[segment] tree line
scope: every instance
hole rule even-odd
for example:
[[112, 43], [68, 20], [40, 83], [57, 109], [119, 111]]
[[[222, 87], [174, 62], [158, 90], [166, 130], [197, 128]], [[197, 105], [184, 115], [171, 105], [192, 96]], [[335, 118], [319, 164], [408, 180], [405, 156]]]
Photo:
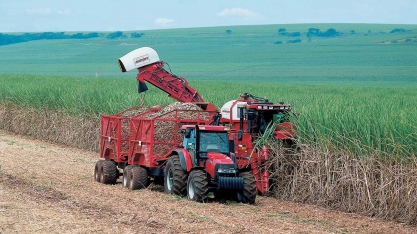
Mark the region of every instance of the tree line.
[[[336, 29], [332, 28], [327, 29], [324, 33], [320, 29], [316, 28], [309, 28], [307, 33], [306, 34], [307, 37], [332, 37], [339, 36], [340, 34]], [[286, 36], [295, 37], [301, 36], [301, 33], [299, 32], [287, 32], [285, 28], [281, 28], [279, 29], [278, 30], [278, 34], [282, 36]]]
[[[66, 34], [63, 32], [53, 32], [31, 33], [26, 33], [18, 35], [19, 34], [8, 34], [0, 33], [0, 46], [5, 45], [25, 42], [37, 40], [45, 40], [68, 39], [87, 39], [100, 37], [104, 37], [104, 36], [108, 39], [126, 38], [128, 36], [120, 31], [115, 32], [106, 34], [96, 32], [84, 33]], [[145, 33], [134, 32], [129, 35], [133, 38], [138, 38], [142, 37]]]

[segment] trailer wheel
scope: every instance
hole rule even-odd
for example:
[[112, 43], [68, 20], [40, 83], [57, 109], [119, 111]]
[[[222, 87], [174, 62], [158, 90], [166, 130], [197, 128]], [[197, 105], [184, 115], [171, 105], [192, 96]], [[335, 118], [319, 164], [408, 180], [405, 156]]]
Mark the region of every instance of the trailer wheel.
[[164, 189], [167, 194], [172, 194], [181, 196], [185, 196], [186, 194], [187, 173], [181, 168], [179, 156], [177, 155], [173, 155], [168, 159], [165, 170], [164, 175]]
[[204, 171], [200, 170], [195, 170], [190, 173], [190, 174], [188, 178], [187, 189], [187, 197], [188, 199], [193, 201], [204, 202], [207, 200], [208, 192], [208, 185], [207, 176]]
[[133, 165], [129, 165], [125, 167], [123, 171], [123, 187], [127, 188], [129, 185], [130, 179], [130, 175], [129, 177], [130, 172], [133, 167]]
[[135, 166], [130, 169], [129, 177], [129, 189], [132, 190], [140, 189], [145, 188], [148, 186], [149, 179], [148, 177], [147, 170], [144, 168], [139, 166]]
[[239, 173], [239, 177], [243, 177], [244, 181], [243, 189], [237, 193], [237, 200], [243, 203], [254, 204], [255, 202], [257, 189], [256, 191], [256, 181], [253, 175], [250, 171], [246, 171], [248, 172], [243, 172]]
[[94, 180], [97, 182], [102, 182], [100, 181], [101, 179], [102, 166], [103, 160], [98, 160], [100, 161], [97, 161], [95, 166], [94, 173]]
[[100, 176], [100, 182], [104, 184], [115, 184], [117, 179], [118, 171], [116, 167], [116, 164], [112, 161], [110, 161], [106, 160], [102, 162], [102, 164]]

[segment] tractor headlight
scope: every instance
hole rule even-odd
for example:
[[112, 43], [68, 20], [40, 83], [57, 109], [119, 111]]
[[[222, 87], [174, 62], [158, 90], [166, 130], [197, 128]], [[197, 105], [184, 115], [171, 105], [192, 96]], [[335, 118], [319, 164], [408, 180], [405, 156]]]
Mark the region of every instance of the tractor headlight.
[[236, 173], [236, 170], [232, 168], [220, 168], [216, 171], [219, 173]]

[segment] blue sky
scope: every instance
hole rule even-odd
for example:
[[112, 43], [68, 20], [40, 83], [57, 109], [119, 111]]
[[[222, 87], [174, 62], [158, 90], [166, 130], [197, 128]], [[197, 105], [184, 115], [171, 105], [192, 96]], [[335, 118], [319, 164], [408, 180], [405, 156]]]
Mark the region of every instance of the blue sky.
[[370, 23], [393, 24], [417, 24], [417, 0], [256, 0], [170, 0], [148, 1], [136, 0], [2, 0], [0, 4], [0, 32], [14, 32], [75, 31], [122, 31], [179, 28], [243, 25], [272, 24], [314, 23]]

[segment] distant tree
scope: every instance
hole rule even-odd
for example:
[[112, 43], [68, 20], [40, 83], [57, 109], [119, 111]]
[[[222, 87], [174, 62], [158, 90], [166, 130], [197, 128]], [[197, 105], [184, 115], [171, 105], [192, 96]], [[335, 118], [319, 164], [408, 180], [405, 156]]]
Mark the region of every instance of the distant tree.
[[14, 43], [18, 43], [13, 41], [15, 41], [14, 38], [7, 34], [4, 34], [0, 33], [0, 45], [5, 45]]
[[321, 31], [317, 28], [309, 28], [308, 33], [307, 31], [307, 36], [309, 37], [314, 36], [318, 36], [320, 32]]
[[19, 35], [0, 34], [0, 45], [4, 45], [18, 43], [26, 42], [36, 40], [67, 39], [87, 39], [100, 36], [98, 33], [94, 32], [86, 34], [81, 33], [77, 33], [72, 35], [65, 34], [64, 32], [60, 32], [56, 33], [52, 32], [44, 32], [42, 33], [26, 33]]
[[115, 31], [117, 32], [110, 33], [107, 35], [107, 39], [112, 39], [119, 38], [124, 36], [123, 33], [124, 32], [119, 31]]
[[351, 30], [350, 32], [351, 34], [355, 34], [355, 30]]
[[368, 34], [371, 34], [371, 30], [368, 30]]
[[278, 30], [278, 34], [283, 36], [287, 34], [287, 33], [285, 28], [281, 28], [279, 29]]
[[318, 37], [334, 37], [339, 35], [339, 31], [338, 33], [334, 28], [328, 28], [326, 32], [322, 32], [317, 28], [309, 28], [309, 30], [307, 34], [307, 37], [317, 36]]
[[87, 34], [86, 34], [88, 38], [93, 38], [101, 36], [98, 34], [100, 33], [95, 32], [91, 32]]
[[276, 41], [276, 42], [273, 43], [275, 44], [282, 44], [284, 42], [280, 41]]
[[229, 29], [227, 30], [226, 31], [227, 34], [231, 34], [232, 32], [233, 31]]
[[71, 37], [71, 38], [78, 39], [82, 38], [84, 35], [83, 33], [75, 33], [77, 34], [73, 34]]
[[391, 31], [389, 32], [392, 33], [404, 32], [407, 31], [403, 28], [396, 28]]
[[78, 33], [74, 34], [68, 38], [77, 39], [87, 39], [97, 37], [99, 37], [99, 34], [97, 32], [93, 32], [91, 33], [86, 34], [82, 33]]
[[296, 37], [300, 36], [302, 34], [299, 32], [294, 32], [292, 33], [287, 33], [287, 36]]
[[322, 33], [320, 33], [320, 36], [323, 37], [334, 37], [339, 35], [339, 31], [338, 33], [334, 28], [329, 28], [326, 32]]
[[298, 38], [299, 39], [289, 40], [288, 39], [287, 43], [300, 43], [302, 40]]
[[132, 34], [131, 32], [131, 37], [134, 38], [139, 38], [143, 36], [145, 34], [143, 33], [133, 32]]

